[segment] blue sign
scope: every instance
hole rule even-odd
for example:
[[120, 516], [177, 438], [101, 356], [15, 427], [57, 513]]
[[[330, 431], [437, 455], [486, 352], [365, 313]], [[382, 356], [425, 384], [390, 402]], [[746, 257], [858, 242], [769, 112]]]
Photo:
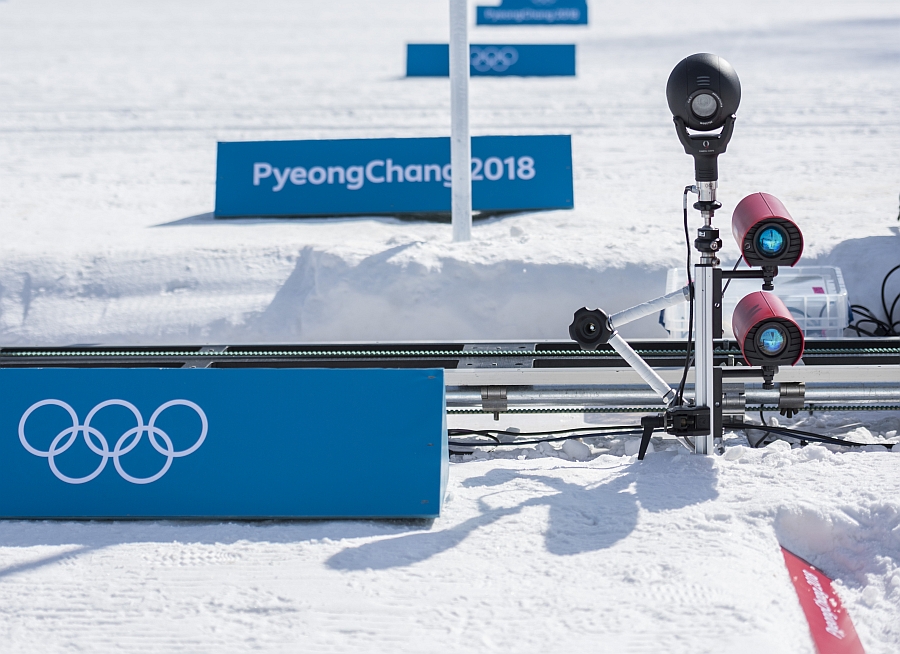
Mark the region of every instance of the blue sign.
[[477, 6], [477, 25], [552, 25], [556, 24], [583, 25], [588, 24], [587, 0], [503, 0], [500, 6]]
[[[366, 139], [218, 143], [215, 216], [220, 217], [262, 216], [311, 216], [449, 212], [451, 208], [450, 139], [436, 138]], [[571, 139], [567, 136], [485, 136], [472, 138], [473, 209], [484, 211], [567, 209], [573, 208]]]
[[[575, 44], [567, 44], [516, 45], [510, 44], [500, 45], [472, 44], [470, 48], [471, 58], [470, 75], [475, 76], [574, 76], [576, 72]], [[449, 77], [449, 46], [445, 44], [407, 44], [407, 77]]]
[[0, 409], [0, 518], [397, 518], [435, 517], [439, 514], [447, 475], [448, 457], [443, 370], [314, 369], [45, 369], [0, 369], [4, 397]]

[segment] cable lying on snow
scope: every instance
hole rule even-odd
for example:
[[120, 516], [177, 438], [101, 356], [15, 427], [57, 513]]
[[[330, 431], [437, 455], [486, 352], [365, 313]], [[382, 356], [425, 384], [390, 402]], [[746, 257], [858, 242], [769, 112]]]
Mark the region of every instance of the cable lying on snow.
[[[451, 447], [464, 447], [468, 448], [481, 447], [516, 447], [591, 437], [631, 436], [638, 437], [642, 435], [642, 427], [638, 425], [617, 425], [613, 426], [590, 427], [526, 432], [507, 430], [492, 430], [450, 429], [447, 434], [451, 437], [468, 436], [489, 438], [489, 441], [468, 440], [464, 441], [451, 440], [447, 443]], [[796, 439], [802, 447], [809, 443], [819, 443], [849, 447], [863, 447], [869, 445], [880, 445], [892, 451], [893, 443], [860, 443], [788, 427], [766, 425], [764, 419], [760, 425], [745, 423], [744, 432], [760, 430], [766, 433], [760, 438], [751, 438], [748, 432], [748, 441], [752, 447], [758, 448], [771, 436], [785, 440], [789, 438]], [[451, 454], [469, 454], [472, 452], [451, 450]], [[515, 439], [505, 441], [501, 440], [502, 435]], [[665, 429], [657, 429], [656, 432], [661, 432]]]

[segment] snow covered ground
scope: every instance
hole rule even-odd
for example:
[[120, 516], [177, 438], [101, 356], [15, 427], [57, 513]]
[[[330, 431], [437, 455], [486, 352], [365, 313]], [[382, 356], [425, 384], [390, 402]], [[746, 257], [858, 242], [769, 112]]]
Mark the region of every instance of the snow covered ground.
[[448, 500], [442, 517], [432, 523], [317, 522], [294, 524], [7, 523], [0, 525], [0, 637], [4, 651], [377, 652], [709, 652], [813, 654], [813, 646], [778, 546], [779, 541], [840, 580], [838, 588], [869, 654], [896, 652], [900, 638], [900, 489], [898, 453], [866, 452], [836, 454], [816, 445], [793, 451], [784, 442], [756, 451], [734, 444], [723, 457], [707, 458], [667, 451], [650, 454], [643, 464], [622, 453], [620, 445], [579, 462], [549, 450], [452, 464]]
[[[781, 197], [805, 231], [808, 262], [841, 265], [853, 300], [873, 307], [883, 273], [900, 261], [896, 195], [900, 190], [900, 6], [894, 1], [734, 2], [714, 12], [679, 1], [591, 2], [592, 24], [585, 28], [475, 28], [472, 41], [577, 42], [578, 79], [472, 79], [472, 124], [476, 134], [571, 133], [574, 141], [576, 209], [479, 221], [471, 244], [451, 244], [449, 225], [382, 219], [213, 221], [215, 142], [224, 140], [447, 135], [450, 94], [445, 80], [403, 80], [405, 42], [447, 41], [446, 3], [442, 0], [216, 1], [6, 0], [0, 9], [0, 345], [88, 343], [194, 343], [356, 340], [564, 338], [573, 310], [584, 304], [617, 309], [663, 291], [666, 268], [682, 263], [680, 195], [693, 170], [675, 137], [663, 95], [667, 74], [680, 58], [697, 51], [716, 51], [735, 65], [745, 89], [734, 140], [720, 162], [726, 261], [737, 253], [727, 234], [730, 210], [745, 194], [762, 189]], [[637, 465], [632, 442], [592, 443], [592, 453], [578, 461], [556, 447], [487, 455], [451, 465], [450, 494], [443, 516], [432, 524], [361, 523], [245, 524], [0, 523], [0, 648], [4, 651], [408, 651], [813, 652], [811, 642], [777, 546], [779, 541], [835, 577], [869, 654], [900, 650], [900, 456], [895, 452], [832, 453], [825, 448], [747, 450], [736, 435], [724, 457], [705, 459], [661, 450]], [[816, 428], [873, 440], [896, 439], [900, 415], [816, 415]], [[501, 423], [524, 428], [573, 424], [577, 417]], [[652, 317], [635, 325], [629, 335], [662, 336]]]

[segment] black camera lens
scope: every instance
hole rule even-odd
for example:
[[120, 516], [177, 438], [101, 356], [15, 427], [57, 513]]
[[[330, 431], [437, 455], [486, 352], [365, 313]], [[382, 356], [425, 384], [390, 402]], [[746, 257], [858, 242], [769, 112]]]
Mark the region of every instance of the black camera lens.
[[718, 103], [714, 97], [707, 93], [701, 93], [693, 98], [691, 102], [691, 109], [698, 118], [706, 119], [713, 115], [718, 110]]
[[776, 225], [764, 225], [758, 232], [755, 240], [758, 252], [763, 256], [769, 258], [779, 257], [784, 251], [788, 244], [788, 237], [784, 229]]
[[759, 349], [764, 355], [773, 357], [778, 355], [787, 347], [788, 338], [783, 326], [773, 323], [761, 326], [756, 339]]

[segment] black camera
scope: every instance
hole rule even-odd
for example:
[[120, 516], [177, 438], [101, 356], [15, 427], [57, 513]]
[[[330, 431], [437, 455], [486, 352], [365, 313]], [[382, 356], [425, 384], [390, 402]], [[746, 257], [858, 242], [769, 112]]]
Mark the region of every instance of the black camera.
[[741, 97], [741, 88], [739, 79], [733, 67], [725, 59], [713, 54], [702, 53], [692, 55], [684, 59], [674, 68], [669, 77], [666, 90], [668, 105], [673, 116], [680, 118], [688, 128], [699, 131], [713, 131], [723, 126], [727, 118], [737, 111]]
[[[695, 181], [700, 182], [716, 182], [718, 178], [717, 157], [725, 151], [732, 135], [736, 112], [740, 103], [741, 87], [737, 74], [729, 63], [717, 55], [702, 53], [689, 56], [676, 65], [669, 77], [666, 90], [667, 101], [675, 123], [678, 136], [687, 153], [693, 156], [695, 163]], [[721, 132], [717, 134], [705, 133], [690, 135], [687, 130], [691, 129], [700, 132], [712, 132], [720, 128]]]

